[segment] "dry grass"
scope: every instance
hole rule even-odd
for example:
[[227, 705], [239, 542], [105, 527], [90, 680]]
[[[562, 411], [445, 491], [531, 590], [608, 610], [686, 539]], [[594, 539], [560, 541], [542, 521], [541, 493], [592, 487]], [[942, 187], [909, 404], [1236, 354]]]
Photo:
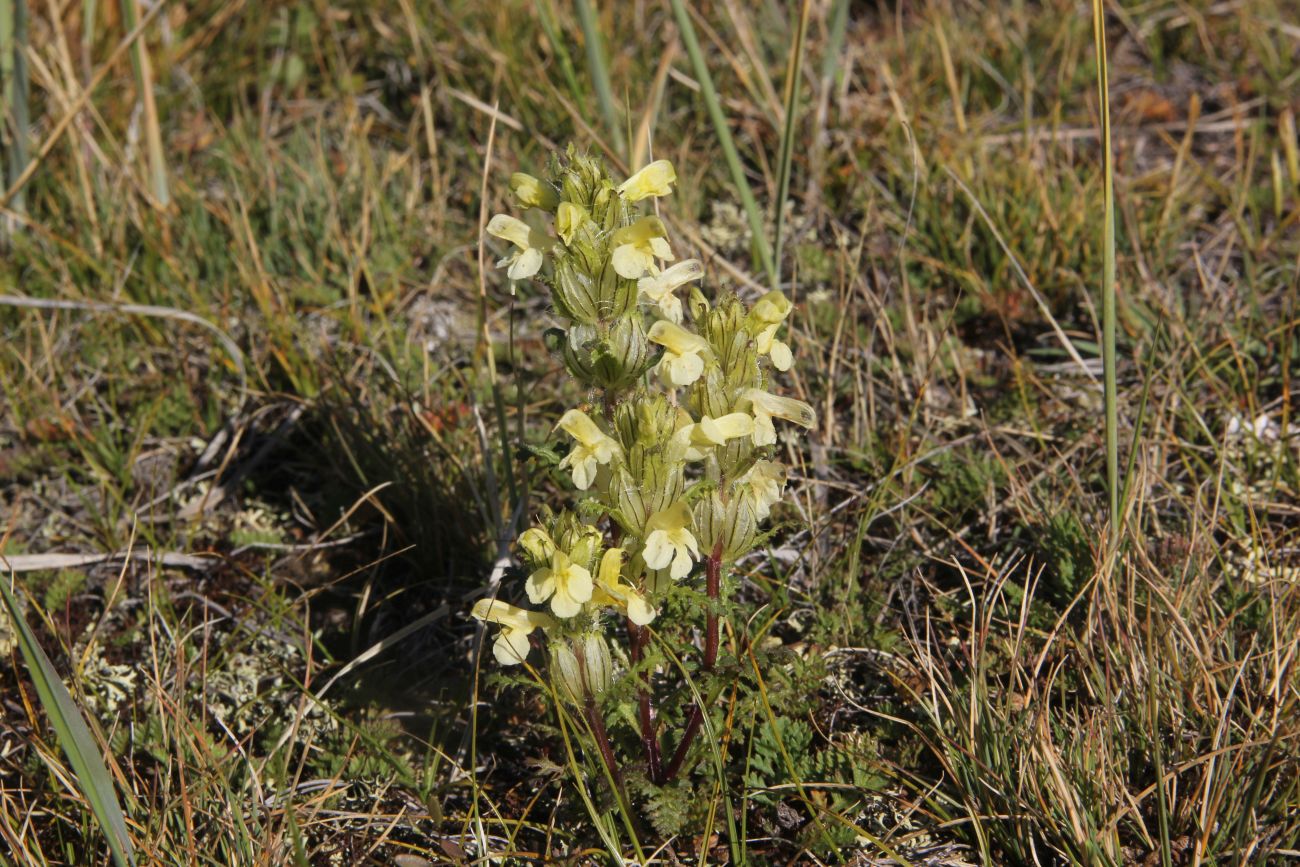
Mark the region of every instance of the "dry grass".
[[[786, 105], [800, 104], [780, 266], [798, 307], [789, 390], [819, 408], [820, 429], [783, 458], [799, 472], [769, 559], [747, 563], [729, 634], [732, 685], [717, 694], [714, 738], [677, 794], [632, 787], [641, 845], [659, 861], [963, 864], [1265, 864], [1300, 859], [1300, 519], [1300, 425], [1292, 408], [1300, 362], [1300, 165], [1295, 138], [1300, 51], [1291, 3], [1146, 2], [1109, 8], [1119, 262], [1119, 414], [1126, 523], [1120, 550], [1108, 555], [1100, 354], [1101, 188], [1091, 22], [1078, 3], [850, 5], [841, 43], [831, 2], [809, 4], [800, 101], [782, 100], [798, 5], [688, 4], [748, 181], [772, 226]], [[684, 182], [663, 210], [675, 238], [706, 261], [712, 287], [755, 293], [767, 279], [667, 2], [595, 9], [626, 153], [611, 143], [576, 14], [565, 4], [387, 3], [246, 4], [202, 1], [145, 12], [154, 110], [137, 93], [118, 4], [101, 4], [95, 38], [85, 39], [78, 4], [31, 8], [32, 172], [0, 265], [0, 293], [41, 302], [0, 308], [0, 554], [152, 552], [151, 557], [16, 574], [31, 624], [104, 743], [142, 863], [464, 864], [491, 855], [586, 864], [632, 844], [598, 833], [578, 791], [615, 827], [596, 763], [575, 731], [573, 762], [534, 691], [479, 672], [469, 605], [507, 562], [503, 540], [561, 485], [532, 453], [574, 391], [544, 347], [545, 299], [478, 270], [480, 212], [502, 210], [503, 179], [572, 139], [625, 168], [629, 152], [673, 159]], [[17, 656], [0, 628], [0, 863], [101, 863], [108, 853]], [[160, 208], [151, 117], [156, 110], [171, 203]]]

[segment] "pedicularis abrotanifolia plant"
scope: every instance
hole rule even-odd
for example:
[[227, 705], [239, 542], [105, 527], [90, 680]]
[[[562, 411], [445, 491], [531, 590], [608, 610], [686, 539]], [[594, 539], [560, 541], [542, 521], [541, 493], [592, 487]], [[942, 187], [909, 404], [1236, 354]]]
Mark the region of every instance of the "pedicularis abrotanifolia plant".
[[705, 619], [696, 672], [712, 672], [719, 657], [719, 620], [731, 588], [727, 568], [760, 542], [760, 528], [784, 493], [785, 468], [773, 459], [777, 419], [810, 428], [816, 420], [810, 405], [773, 393], [772, 370], [788, 370], [793, 356], [778, 334], [792, 306], [780, 291], [769, 292], [748, 306], [730, 293], [711, 303], [694, 284], [705, 273], [698, 259], [676, 260], [662, 219], [642, 211], [648, 200], [670, 194], [677, 177], [669, 161], [654, 161], [619, 185], [599, 161], [570, 151], [541, 179], [519, 172], [509, 186], [529, 222], [505, 214], [492, 217], [486, 232], [513, 245], [499, 264], [513, 281], [532, 279], [546, 286], [564, 327], [557, 343], [568, 372], [590, 389], [593, 405], [568, 409], [557, 423], [571, 447], [557, 466], [570, 474], [578, 495], [572, 508], [544, 516], [517, 539], [529, 575], [524, 590], [536, 610], [521, 609], [496, 599], [479, 600], [472, 615], [497, 626], [493, 654], [503, 666], [525, 663], [539, 634], [544, 641], [556, 694], [583, 711], [613, 780], [622, 778], [597, 698], [618, 686], [629, 699], [644, 755], [646, 777], [659, 784], [677, 776], [703, 719], [698, 704], [685, 713], [676, 748], [662, 749], [652, 684], [676, 674], [664, 660], [688, 658], [682, 647], [655, 656], [651, 637], [670, 634], [656, 618], [666, 611], [690, 624]]

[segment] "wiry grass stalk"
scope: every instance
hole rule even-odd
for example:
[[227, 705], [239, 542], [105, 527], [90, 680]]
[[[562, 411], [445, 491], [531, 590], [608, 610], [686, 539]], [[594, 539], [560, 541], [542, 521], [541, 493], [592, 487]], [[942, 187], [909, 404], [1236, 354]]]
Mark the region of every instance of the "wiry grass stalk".
[[[9, 207], [18, 214], [26, 213], [25, 195], [21, 186], [15, 186], [28, 160], [29, 119], [28, 115], [29, 83], [26, 54], [28, 39], [28, 17], [26, 0], [0, 0], [0, 170], [0, 178], [4, 178], [7, 184], [17, 188]], [[14, 227], [5, 221], [5, 231], [0, 236], [7, 235]]]
[[766, 239], [763, 219], [741, 162], [689, 13], [681, 0], [672, 0], [672, 8], [701, 90], [702, 95], [734, 183], [741, 198], [756, 248], [770, 286], [776, 289], [779, 285], [779, 278], [771, 250]]
[[785, 203], [788, 193], [799, 104], [799, 96], [803, 57], [805, 51], [807, 26], [810, 10], [810, 0], [804, 0], [801, 7], [791, 47], [787, 68], [784, 121], [779, 159], [777, 200], [775, 204], [774, 255], [778, 276], [780, 272], [784, 242]]
[[[156, 206], [165, 210], [170, 205], [170, 193], [159, 119], [154, 93], [152, 68], [145, 41], [142, 36], [131, 46], [131, 60], [139, 97], [142, 104], [149, 177], [148, 188]], [[135, 30], [139, 19], [136, 0], [120, 0], [124, 25], [128, 31]]]
[[1118, 422], [1116, 360], [1116, 256], [1112, 143], [1109, 104], [1108, 64], [1105, 34], [1105, 16], [1103, 0], [1092, 0], [1095, 51], [1097, 63], [1098, 109], [1100, 113], [1103, 178], [1103, 201], [1102, 344], [1104, 389], [1105, 443], [1110, 522], [1109, 538], [1112, 549], [1120, 541], [1121, 515], [1118, 445]]
[[622, 157], [626, 157], [626, 141], [618, 119], [618, 113], [614, 102], [607, 60], [600, 31], [599, 23], [589, 0], [576, 0], [576, 6], [586, 48], [589, 69], [596, 92], [599, 107], [616, 152]]

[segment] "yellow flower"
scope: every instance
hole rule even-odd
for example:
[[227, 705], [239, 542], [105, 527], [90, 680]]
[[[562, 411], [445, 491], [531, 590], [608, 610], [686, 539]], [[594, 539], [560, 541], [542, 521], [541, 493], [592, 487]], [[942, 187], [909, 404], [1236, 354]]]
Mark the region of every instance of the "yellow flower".
[[760, 355], [769, 355], [774, 367], [782, 371], [788, 370], [792, 364], [793, 358], [789, 345], [775, 338], [777, 331], [792, 309], [792, 304], [778, 289], [761, 296], [749, 314], [760, 327], [756, 337], [756, 349]]
[[664, 382], [671, 387], [690, 385], [698, 379], [705, 369], [703, 355], [709, 351], [709, 344], [701, 337], [667, 320], [659, 320], [651, 327], [647, 335], [648, 340], [665, 347], [665, 352], [657, 367], [659, 375]]
[[497, 262], [497, 267], [509, 266], [508, 275], [511, 280], [522, 280], [533, 276], [540, 270], [543, 260], [543, 252], [553, 244], [552, 240], [543, 233], [533, 229], [527, 223], [508, 215], [500, 214], [493, 217], [486, 227], [487, 234], [510, 242], [518, 248], [513, 254], [504, 257]]
[[553, 552], [549, 567], [544, 567], [532, 573], [525, 583], [525, 589], [531, 602], [541, 604], [549, 599], [553, 613], [562, 618], [570, 618], [580, 613], [583, 604], [591, 599], [594, 587], [592, 577], [588, 569], [570, 559], [568, 554], [557, 549]]
[[647, 533], [642, 555], [647, 567], [653, 569], [660, 569], [671, 566], [670, 577], [674, 580], [681, 580], [691, 571], [692, 560], [700, 557], [698, 543], [691, 530], [692, 518], [690, 510], [684, 502], [679, 501], [669, 508], [655, 513], [647, 522]]
[[621, 582], [622, 558], [625, 552], [620, 548], [611, 548], [606, 551], [602, 557], [596, 581], [596, 587], [592, 601], [597, 605], [617, 608], [623, 610], [635, 625], [642, 626], [649, 624], [655, 619], [657, 612], [634, 586]]
[[750, 402], [755, 423], [752, 435], [754, 446], [773, 445], [776, 441], [775, 428], [772, 421], [774, 417], [793, 422], [807, 428], [812, 428], [816, 423], [816, 415], [812, 407], [804, 402], [771, 394], [760, 389], [750, 388], [741, 393], [741, 398]]
[[715, 419], [704, 415], [700, 421], [682, 428], [676, 434], [686, 447], [685, 456], [687, 460], [702, 460], [714, 447], [725, 444], [730, 439], [752, 435], [754, 431], [754, 419], [746, 413], [738, 412], [725, 415]]
[[559, 465], [561, 469], [572, 467], [574, 485], [580, 490], [588, 489], [595, 477], [598, 466], [608, 464], [617, 456], [622, 454], [620, 446], [614, 439], [607, 435], [581, 410], [571, 409], [562, 416], [557, 426], [575, 439], [575, 444]]
[[556, 621], [544, 613], [525, 610], [494, 599], [481, 599], [473, 607], [472, 616], [478, 620], [496, 624], [501, 627], [493, 646], [494, 657], [503, 665], [511, 665], [523, 662], [530, 650], [529, 635], [537, 628], [545, 630], [555, 627]]
[[677, 180], [674, 167], [668, 160], [656, 160], [641, 169], [625, 181], [618, 189], [627, 201], [634, 202], [649, 197], [659, 197], [669, 195], [672, 191], [672, 185]]
[[659, 273], [655, 258], [671, 261], [675, 258], [666, 239], [667, 232], [662, 220], [652, 215], [639, 219], [631, 225], [617, 230], [612, 237], [613, 252], [611, 262], [616, 272], [625, 279], [638, 279], [644, 275]]
[[748, 491], [754, 501], [757, 520], [762, 521], [769, 517], [771, 506], [781, 499], [785, 478], [784, 468], [780, 464], [767, 460], [758, 460], [735, 484]]
[[578, 229], [591, 218], [588, 213], [581, 205], [566, 201], [559, 204], [556, 214], [556, 230], [566, 245], [570, 245]]
[[676, 289], [685, 284], [701, 278], [704, 274], [702, 263], [696, 259], [687, 259], [670, 267], [659, 274], [642, 277], [638, 280], [638, 288], [641, 295], [656, 304], [662, 317], [676, 324], [681, 324], [683, 317], [682, 302], [674, 294]]
[[521, 172], [516, 172], [510, 178], [509, 185], [520, 205], [526, 208], [539, 208], [550, 211], [555, 209], [558, 199], [556, 191], [535, 177]]

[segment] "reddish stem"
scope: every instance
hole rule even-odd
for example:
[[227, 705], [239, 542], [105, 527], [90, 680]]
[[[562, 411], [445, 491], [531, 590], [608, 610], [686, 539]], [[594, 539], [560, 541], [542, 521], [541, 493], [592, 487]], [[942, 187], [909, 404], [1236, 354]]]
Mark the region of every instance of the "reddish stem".
[[[715, 608], [720, 596], [722, 544], [719, 539], [706, 562], [706, 589], [710, 606], [706, 616], [705, 644], [701, 671], [711, 672], [716, 662], [719, 644], [718, 616]], [[680, 770], [703, 720], [704, 707], [698, 702], [692, 709], [685, 726], [680, 743], [663, 774], [663, 782], [671, 781]]]
[[[662, 762], [659, 742], [655, 728], [649, 679], [649, 672], [641, 674], [640, 685], [638, 689], [638, 708], [642, 741], [646, 756], [649, 776], [652, 783], [658, 784], [662, 782]], [[643, 649], [647, 636], [645, 629], [636, 625], [629, 619], [628, 623], [630, 656], [634, 666], [639, 665], [643, 657]]]
[[616, 796], [626, 801], [622, 778], [602, 716], [596, 704], [588, 681], [585, 656], [579, 652], [576, 657], [584, 695], [584, 713], [603, 759], [614, 783]]
[[614, 782], [616, 793], [620, 798], [624, 796], [622, 779], [602, 717], [592, 697], [588, 696], [585, 702], [585, 714], [596, 740], [600, 752]]

